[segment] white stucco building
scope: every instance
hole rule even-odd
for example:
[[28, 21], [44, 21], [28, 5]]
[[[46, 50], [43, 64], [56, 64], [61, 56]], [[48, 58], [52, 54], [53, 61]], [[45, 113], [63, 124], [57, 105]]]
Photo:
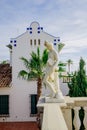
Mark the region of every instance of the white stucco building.
[[[3, 87], [0, 88], [0, 109], [3, 111], [0, 111], [0, 122], [5, 121], [11, 122], [18, 121], [34, 121], [35, 119], [34, 114], [35, 116], [35, 111], [32, 110], [34, 106], [34, 105], [36, 98], [37, 90], [37, 86], [36, 81], [27, 81], [17, 77], [20, 70], [25, 69], [23, 62], [20, 59], [22, 56], [27, 58], [28, 59], [30, 58], [30, 54], [32, 51], [36, 51], [38, 46], [39, 46], [42, 52], [44, 49], [44, 41], [46, 40], [50, 42], [54, 45], [55, 48], [57, 48], [57, 45], [60, 41], [59, 37], [55, 37], [45, 32], [41, 26], [36, 22], [32, 22], [28, 29], [27, 27], [27, 29], [26, 32], [19, 36], [11, 39], [10, 43], [12, 46], [12, 51], [10, 51], [10, 64], [12, 67], [12, 80], [10, 83], [10, 85]], [[5, 107], [4, 105], [5, 103]]]

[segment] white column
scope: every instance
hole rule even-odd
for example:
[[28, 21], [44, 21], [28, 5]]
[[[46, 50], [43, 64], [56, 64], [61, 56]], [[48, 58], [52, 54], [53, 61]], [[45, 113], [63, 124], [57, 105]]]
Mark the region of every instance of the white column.
[[87, 107], [84, 107], [84, 118], [83, 122], [84, 124], [85, 130], [87, 130]]
[[80, 129], [81, 121], [80, 123], [79, 113], [80, 107], [75, 107], [74, 110], [74, 118], [73, 122], [75, 129], [75, 130], [79, 130]]
[[72, 130], [72, 119], [71, 108], [62, 108], [63, 115], [68, 128], [68, 130]]
[[43, 118], [42, 125], [42, 129], [40, 130], [68, 130], [67, 126], [62, 113], [60, 106], [58, 103], [47, 103], [49, 104], [45, 104], [44, 107]]

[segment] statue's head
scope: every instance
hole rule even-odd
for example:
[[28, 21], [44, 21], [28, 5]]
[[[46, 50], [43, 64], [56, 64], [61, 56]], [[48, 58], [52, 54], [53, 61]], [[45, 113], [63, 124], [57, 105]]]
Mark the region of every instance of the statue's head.
[[52, 50], [53, 48], [53, 47], [52, 43], [48, 43], [46, 40], [44, 44], [46, 46], [48, 50]]

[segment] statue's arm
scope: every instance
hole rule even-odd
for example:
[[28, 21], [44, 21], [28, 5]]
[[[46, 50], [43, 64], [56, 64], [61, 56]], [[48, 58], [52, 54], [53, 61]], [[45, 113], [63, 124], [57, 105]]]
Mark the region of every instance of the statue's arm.
[[57, 64], [58, 66], [58, 54], [55, 50], [54, 52], [54, 65]]

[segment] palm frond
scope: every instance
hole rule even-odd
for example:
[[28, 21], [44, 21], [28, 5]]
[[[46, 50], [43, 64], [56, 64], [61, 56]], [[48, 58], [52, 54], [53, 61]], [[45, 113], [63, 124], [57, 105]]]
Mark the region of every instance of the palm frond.
[[12, 45], [10, 44], [6, 45], [6, 47], [9, 47], [7, 48], [12, 49]]
[[27, 79], [28, 75], [28, 72], [24, 71], [26, 70], [21, 70], [18, 75], [18, 77], [22, 77], [23, 79]]
[[43, 65], [46, 65], [48, 58], [48, 50], [46, 48], [43, 52], [42, 57], [42, 61]]
[[22, 60], [26, 68], [29, 69], [30, 65], [28, 60], [26, 58], [22, 57], [20, 59]]
[[39, 66], [38, 64], [38, 60], [31, 59], [30, 62], [30, 70], [35, 70], [33, 69], [37, 70]]
[[28, 72], [28, 76], [27, 80], [37, 79], [37, 74], [32, 71], [29, 73]]
[[58, 54], [60, 52], [65, 45], [64, 43], [59, 43], [58, 46]]
[[32, 51], [31, 56], [31, 58], [36, 59], [37, 59], [37, 57], [36, 53]]
[[37, 51], [37, 55], [39, 59], [40, 57], [40, 48], [38, 46]]

